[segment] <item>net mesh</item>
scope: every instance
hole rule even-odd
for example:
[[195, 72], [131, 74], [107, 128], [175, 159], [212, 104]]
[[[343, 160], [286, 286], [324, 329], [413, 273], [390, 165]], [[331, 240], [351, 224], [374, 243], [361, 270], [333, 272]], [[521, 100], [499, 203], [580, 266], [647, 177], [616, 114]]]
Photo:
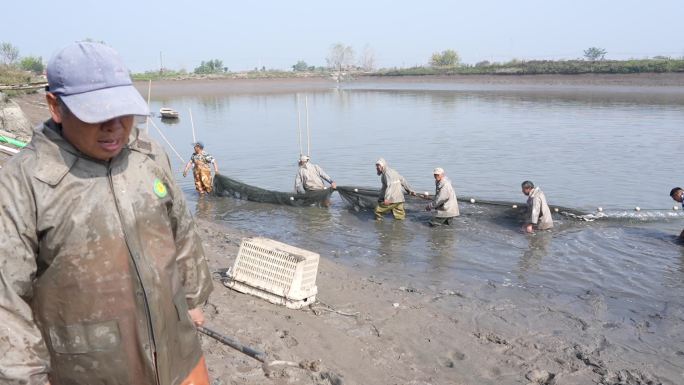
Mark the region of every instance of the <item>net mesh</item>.
[[311, 191], [301, 194], [268, 190], [246, 184], [220, 174], [214, 176], [214, 193], [219, 196], [231, 197], [256, 202], [277, 204], [295, 206], [314, 206], [316, 205], [325, 206], [329, 205], [330, 197], [334, 190], [330, 189]]
[[[352, 206], [355, 210], [366, 209], [374, 209], [378, 203], [379, 197], [379, 189], [375, 188], [348, 186], [338, 186], [337, 190], [341, 197]], [[466, 197], [460, 197], [458, 200], [460, 208], [466, 212], [470, 212], [469, 208], [488, 207], [492, 209], [500, 208], [510, 212], [511, 214], [524, 215], [527, 208], [526, 203], [487, 200], [481, 200], [476, 198]], [[553, 216], [563, 216], [578, 220], [591, 221], [597, 218], [586, 212], [570, 208], [558, 206], [550, 206]], [[416, 197], [406, 196], [407, 200], [408, 210], [419, 203], [426, 204], [425, 200]]]
[[379, 194], [379, 189], [375, 188], [347, 186], [337, 186], [336, 190], [345, 201], [357, 209], [374, 209], [378, 202]]

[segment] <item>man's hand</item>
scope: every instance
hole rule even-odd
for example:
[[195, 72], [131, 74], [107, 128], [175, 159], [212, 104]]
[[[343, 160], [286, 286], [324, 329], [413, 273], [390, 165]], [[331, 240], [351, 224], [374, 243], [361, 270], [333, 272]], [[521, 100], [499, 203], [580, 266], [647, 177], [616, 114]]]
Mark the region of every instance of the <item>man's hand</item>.
[[415, 191], [411, 191], [409, 194], [412, 196], [416, 196], [417, 195]]
[[201, 308], [199, 307], [187, 311], [189, 314], [195, 326], [203, 326], [205, 322], [205, 320], [203, 312]]
[[388, 200], [386, 198], [383, 202], [383, 205], [388, 206], [392, 203]]
[[182, 175], [184, 176], [182, 177], [186, 177], [187, 175], [187, 171], [183, 171]]
[[526, 224], [523, 228], [526, 233], [534, 233], [533, 225], [531, 224]]
[[331, 187], [333, 190], [336, 189], [337, 186], [335, 182], [332, 182], [331, 185]]

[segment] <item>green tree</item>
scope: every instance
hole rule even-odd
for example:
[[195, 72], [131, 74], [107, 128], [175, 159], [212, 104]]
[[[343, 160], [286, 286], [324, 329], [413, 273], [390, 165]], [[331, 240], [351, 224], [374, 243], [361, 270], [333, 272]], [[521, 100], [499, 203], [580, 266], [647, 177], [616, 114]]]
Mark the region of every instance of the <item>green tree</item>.
[[605, 58], [606, 53], [607, 53], [605, 49], [600, 48], [596, 47], [591, 47], [583, 51], [584, 52], [584, 56], [586, 59], [591, 61], [604, 60]]
[[42, 74], [45, 67], [42, 61], [42, 57], [29, 56], [22, 58], [19, 64], [21, 69], [32, 72], [36, 74]]
[[222, 61], [218, 59], [215, 59], [207, 61], [202, 61], [200, 65], [194, 69], [194, 74], [214, 74], [218, 73], [227, 72], [227, 67], [224, 67]]
[[460, 61], [460, 58], [457, 52], [454, 50], [449, 49], [441, 52], [441, 53], [437, 52], [432, 55], [430, 61], [430, 65], [434, 67], [453, 67], [459, 65]]
[[2, 42], [0, 45], [0, 60], [2, 60], [2, 63], [6, 65], [14, 65], [19, 57], [19, 49], [15, 46], [8, 42]]
[[305, 61], [301, 60], [299, 60], [296, 64], [292, 66], [293, 71], [298, 72], [306, 71], [310, 68], [309, 67]]

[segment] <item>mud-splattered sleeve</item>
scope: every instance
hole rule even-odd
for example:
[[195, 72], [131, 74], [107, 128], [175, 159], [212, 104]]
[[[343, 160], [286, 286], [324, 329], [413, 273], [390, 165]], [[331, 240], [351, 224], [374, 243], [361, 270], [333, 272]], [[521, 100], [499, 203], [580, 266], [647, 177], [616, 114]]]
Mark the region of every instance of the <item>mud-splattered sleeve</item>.
[[32, 296], [32, 285], [37, 269], [38, 237], [36, 233], [36, 217], [34, 195], [26, 177], [19, 167], [5, 167], [0, 172], [0, 321], [0, 384], [46, 384], [50, 365], [49, 354], [40, 331], [36, 325], [28, 302]]
[[194, 220], [189, 211], [183, 194], [172, 176], [170, 162], [167, 155], [163, 154], [166, 170], [169, 177], [169, 190], [172, 195], [173, 203], [170, 215], [177, 253], [176, 260], [186, 294], [186, 299], [189, 309], [195, 308], [206, 302], [213, 288], [206, 258]]

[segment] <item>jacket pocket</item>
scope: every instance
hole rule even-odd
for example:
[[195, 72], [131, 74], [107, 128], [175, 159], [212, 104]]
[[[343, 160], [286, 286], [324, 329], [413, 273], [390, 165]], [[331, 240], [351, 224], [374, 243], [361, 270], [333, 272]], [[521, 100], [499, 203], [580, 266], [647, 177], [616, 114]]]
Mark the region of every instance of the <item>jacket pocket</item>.
[[80, 354], [92, 352], [103, 352], [118, 349], [121, 339], [118, 323], [115, 319], [101, 322], [75, 324], [60, 326], [52, 326], [48, 328], [50, 341], [53, 349], [56, 353], [75, 354]]

